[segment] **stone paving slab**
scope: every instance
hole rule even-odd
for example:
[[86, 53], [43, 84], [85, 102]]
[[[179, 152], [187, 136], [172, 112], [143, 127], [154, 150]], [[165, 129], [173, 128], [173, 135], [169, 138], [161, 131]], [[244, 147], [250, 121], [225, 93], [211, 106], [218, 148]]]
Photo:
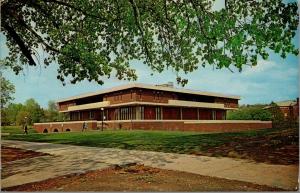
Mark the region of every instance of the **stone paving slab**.
[[[160, 168], [188, 172], [208, 176], [242, 181], [286, 189], [293, 190], [298, 186], [298, 165], [274, 165], [261, 163], [257, 163], [245, 160], [226, 158], [221, 158], [202, 156], [197, 156], [181, 154], [131, 150], [126, 150], [110, 148], [89, 147], [59, 144], [27, 142], [21, 141], [2, 140], [2, 145], [12, 147], [26, 149], [50, 154], [53, 156], [44, 156], [30, 159], [27, 164], [18, 164], [18, 161], [12, 162], [11, 165], [2, 169], [5, 174], [10, 172], [15, 174], [1, 180], [2, 187], [7, 187], [17, 185], [21, 183], [25, 183], [43, 180], [48, 178], [66, 174], [86, 171], [100, 169], [107, 167], [114, 164], [140, 163], [145, 165]], [[14, 181], [19, 181], [18, 184]]]

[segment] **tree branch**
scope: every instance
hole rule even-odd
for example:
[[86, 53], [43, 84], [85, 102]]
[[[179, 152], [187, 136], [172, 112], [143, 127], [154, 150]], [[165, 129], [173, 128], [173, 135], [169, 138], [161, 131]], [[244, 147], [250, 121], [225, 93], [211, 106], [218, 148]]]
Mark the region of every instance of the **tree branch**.
[[98, 19], [106, 20], [105, 18], [101, 17], [98, 15], [89, 14], [89, 13], [75, 6], [65, 2], [56, 0], [43, 0], [46, 2], [53, 3], [67, 7], [68, 7], [79, 12], [80, 12], [85, 15], [88, 16]]
[[146, 53], [146, 59], [147, 57], [150, 61], [151, 64], [152, 60], [153, 59], [151, 59], [147, 44], [146, 43], [144, 35], [144, 32], [140, 24], [140, 15], [137, 7], [134, 0], [130, 0], [130, 3], [133, 9], [134, 16], [135, 18], [135, 22], [141, 34], [142, 38], [143, 46]]
[[4, 28], [5, 28], [8, 33], [13, 39], [19, 47], [24, 56], [28, 59], [29, 65], [33, 65], [35, 66], [36, 64], [34, 60], [31, 55], [31, 51], [29, 47], [26, 45], [25, 44], [21, 37], [20, 37], [14, 29], [13, 27], [12, 27], [8, 24], [4, 22], [3, 24], [2, 24]]

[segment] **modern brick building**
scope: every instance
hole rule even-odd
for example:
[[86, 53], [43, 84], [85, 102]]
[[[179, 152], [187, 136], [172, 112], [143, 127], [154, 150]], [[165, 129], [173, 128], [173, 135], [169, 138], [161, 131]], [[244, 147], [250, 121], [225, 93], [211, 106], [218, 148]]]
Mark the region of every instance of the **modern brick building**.
[[230, 109], [234, 109], [238, 108], [238, 101], [241, 97], [214, 93], [183, 89], [174, 88], [172, 83], [161, 85], [129, 84], [113, 88], [71, 97], [57, 101], [60, 112], [65, 113], [69, 116], [69, 121], [56, 123], [39, 123], [35, 124], [35, 128], [40, 132], [52, 132], [75, 131], [81, 130], [84, 122], [88, 124], [88, 129], [106, 128], [113, 129], [136, 129], [171, 130], [208, 131], [214, 130], [217, 131], [249, 129], [270, 127], [271, 123], [267, 122], [251, 121], [226, 121], [226, 111]]
[[294, 120], [299, 121], [299, 98], [295, 99], [297, 100], [292, 100], [276, 102], [276, 103], [282, 112], [285, 119], [288, 120]]
[[[278, 107], [282, 113], [285, 120], [290, 121], [294, 121], [299, 122], [299, 98], [298, 98], [294, 100], [288, 100], [275, 102], [275, 103]], [[267, 109], [271, 109], [272, 107], [273, 106], [268, 106], [264, 108]]]

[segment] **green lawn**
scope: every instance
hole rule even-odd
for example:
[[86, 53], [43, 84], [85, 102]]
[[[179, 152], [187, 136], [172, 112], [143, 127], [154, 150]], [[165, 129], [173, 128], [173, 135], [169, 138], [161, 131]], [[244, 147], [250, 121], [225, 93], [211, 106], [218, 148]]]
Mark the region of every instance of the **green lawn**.
[[[24, 132], [23, 128], [21, 127], [23, 126], [1, 126], [1, 133], [19, 134], [23, 134]], [[28, 128], [28, 132], [31, 133], [37, 133], [36, 130], [29, 126]]]
[[131, 149], [155, 151], [183, 153], [195, 153], [201, 151], [205, 151], [207, 148], [212, 147], [219, 146], [227, 142], [233, 141], [235, 137], [245, 137], [245, 139], [252, 136], [263, 136], [273, 132], [275, 129], [265, 129], [265, 130], [228, 133], [212, 133], [208, 134], [203, 133], [187, 132], [161, 131], [110, 131], [78, 132], [62, 133], [40, 134], [18, 135], [12, 135], [1, 137], [7, 139], [41, 142], [45, 142], [77, 145], [98, 147], [111, 148]]

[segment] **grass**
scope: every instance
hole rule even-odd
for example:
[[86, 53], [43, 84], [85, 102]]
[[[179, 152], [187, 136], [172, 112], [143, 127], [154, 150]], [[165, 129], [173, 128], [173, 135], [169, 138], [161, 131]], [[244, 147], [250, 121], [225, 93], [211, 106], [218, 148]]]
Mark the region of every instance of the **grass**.
[[96, 147], [109, 148], [134, 149], [138, 150], [159, 151], [164, 152], [185, 153], [189, 154], [205, 150], [211, 147], [219, 146], [227, 142], [233, 141], [235, 137], [244, 137], [246, 138], [254, 136], [261, 136], [270, 134], [276, 130], [274, 129], [265, 129], [264, 130], [227, 133], [198, 133], [192, 132], [158, 131], [108, 131], [80, 132], [62, 133], [40, 134], [18, 135], [3, 136], [2, 139], [20, 140], [38, 142], [45, 142], [67, 144]]
[[[14, 134], [23, 134], [24, 132], [23, 128], [21, 127], [23, 126], [1, 126], [1, 133], [10, 133], [11, 135]], [[35, 129], [29, 126], [28, 128], [28, 132], [31, 133], [37, 133]]]

